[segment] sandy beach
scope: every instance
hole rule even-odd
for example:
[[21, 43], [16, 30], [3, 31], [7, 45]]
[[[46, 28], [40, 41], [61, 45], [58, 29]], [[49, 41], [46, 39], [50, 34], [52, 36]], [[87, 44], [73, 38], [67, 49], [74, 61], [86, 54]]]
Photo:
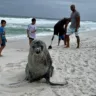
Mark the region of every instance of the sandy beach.
[[[25, 75], [25, 67], [27, 63], [27, 58], [29, 49], [28, 40], [26, 39], [11, 41], [9, 40], [5, 49], [3, 53], [3, 57], [0, 57], [0, 96], [96, 96], [96, 31], [91, 31], [93, 32], [84, 32], [80, 33], [81, 41], [81, 45], [80, 49], [76, 49], [76, 42], [75, 37], [73, 34], [71, 37], [71, 47], [67, 49], [63, 47], [63, 42], [59, 45], [61, 46], [57, 46], [57, 37], [54, 41], [53, 44], [53, 48], [50, 50], [49, 51], [51, 55], [53, 62], [54, 68], [55, 66], [55, 71], [54, 75], [51, 79], [51, 81], [61, 82], [68, 81], [68, 85], [62, 87], [58, 86], [51, 86], [43, 82], [43, 81], [31, 83], [31, 84], [26, 81], [24, 81]], [[44, 41], [47, 45], [47, 46], [50, 44], [51, 38], [50, 36], [46, 37], [39, 37], [39, 39]]]

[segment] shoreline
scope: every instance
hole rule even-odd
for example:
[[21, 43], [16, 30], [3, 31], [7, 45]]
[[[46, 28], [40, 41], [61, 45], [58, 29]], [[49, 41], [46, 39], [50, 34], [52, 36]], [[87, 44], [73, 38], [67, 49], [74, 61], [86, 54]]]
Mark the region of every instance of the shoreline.
[[[22, 40], [27, 39], [27, 35], [25, 34], [24, 33], [24, 37], [20, 37], [18, 38], [19, 35], [15, 37], [11, 38], [13, 37], [10, 37], [6, 36], [8, 39], [8, 41], [16, 41], [17, 38], [18, 40]], [[42, 35], [40, 36], [41, 35], [38, 36], [39, 33], [37, 33], [37, 40], [39, 38], [43, 38], [50, 37], [51, 36], [52, 38], [53, 32], [49, 32], [50, 33], [52, 34], [48, 35], [47, 36], [48, 32], [47, 31], [47, 34], [43, 36]], [[96, 29], [88, 31], [79, 31], [80, 36], [82, 34], [86, 34], [86, 33], [90, 34], [90, 32], [93, 32], [93, 34], [95, 30], [96, 32]], [[22, 36], [21, 34], [20, 36]], [[14, 38], [16, 38], [14, 39], [12, 38]]]
[[[0, 15], [0, 17], [9, 18], [33, 18], [35, 16], [20, 16], [8, 15]], [[45, 19], [50, 20], [60, 20], [61, 18], [62, 17], [58, 18], [46, 18], [42, 17], [44, 18], [40, 17], [35, 17], [35, 18], [39, 19], [43, 19], [47, 20]], [[96, 21], [92, 20], [80, 20], [82, 21], [86, 22], [84, 21], [89, 21], [96, 22]]]
[[[8, 48], [12, 48], [12, 47], [16, 49], [16, 48], [20, 49], [18, 48], [25, 49], [23, 48], [27, 49], [26, 48], [28, 49], [29, 45], [29, 42], [27, 36], [26, 38], [22, 39], [24, 38], [20, 39], [17, 39], [17, 38], [13, 40], [14, 39], [8, 39], [8, 40], [7, 44], [6, 49]], [[50, 46], [52, 35], [47, 35], [49, 36], [37, 36], [37, 39], [39, 39], [45, 42], [48, 48], [49, 44]], [[86, 36], [90, 37], [88, 36], [95, 35], [96, 30], [92, 30], [94, 31], [79, 32], [79, 33], [81, 40], [88, 37], [86, 37]], [[52, 45], [54, 46], [58, 45], [58, 36], [55, 36], [55, 40], [54, 38]], [[75, 40], [75, 35], [74, 34], [70, 36], [71, 40], [71, 42], [74, 42]], [[62, 39], [61, 42], [63, 42]], [[21, 44], [22, 44], [22, 45], [21, 46]], [[25, 45], [27, 46], [24, 46]]]
[[[12, 48], [12, 47], [16, 49], [16, 48], [20, 48], [25, 49], [23, 48], [27, 49], [26, 48], [28, 49], [29, 45], [29, 41], [27, 37], [24, 39], [10, 40], [11, 39], [7, 40], [10, 42], [7, 42], [7, 44], [6, 48]], [[37, 39], [44, 41], [48, 47], [50, 45], [52, 36], [51, 35], [49, 36], [38, 36]], [[55, 38], [53, 42], [54, 43], [58, 42], [58, 39], [56, 35]], [[25, 47], [23, 46], [26, 45]]]

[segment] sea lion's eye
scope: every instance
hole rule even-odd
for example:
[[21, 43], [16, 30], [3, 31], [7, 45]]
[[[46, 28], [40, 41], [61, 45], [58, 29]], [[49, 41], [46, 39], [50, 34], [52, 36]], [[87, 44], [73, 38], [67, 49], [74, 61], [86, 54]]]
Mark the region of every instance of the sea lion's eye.
[[36, 46], [32, 46], [33, 50], [35, 47]]
[[41, 48], [43, 51], [43, 46], [41, 44]]

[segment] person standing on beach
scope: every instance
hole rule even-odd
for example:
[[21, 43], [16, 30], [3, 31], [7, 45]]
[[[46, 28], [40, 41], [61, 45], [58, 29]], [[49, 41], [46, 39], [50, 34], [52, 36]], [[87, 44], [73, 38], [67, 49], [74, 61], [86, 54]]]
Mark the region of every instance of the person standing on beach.
[[5, 35], [5, 31], [4, 27], [6, 26], [6, 21], [5, 20], [1, 20], [0, 35], [0, 58], [2, 55], [1, 54], [6, 45], [7, 40], [6, 39]]
[[66, 38], [67, 36], [66, 41], [67, 39], [67, 44], [66, 48], [70, 47], [70, 40], [69, 36], [74, 33], [75, 33], [75, 34], [77, 41], [77, 48], [81, 47], [80, 46], [80, 38], [78, 34], [79, 29], [80, 25], [80, 16], [79, 12], [75, 9], [75, 5], [71, 5], [71, 7], [70, 7], [72, 12], [71, 15], [71, 19], [70, 17], [71, 23], [70, 28], [68, 30], [66, 36], [67, 34]]
[[27, 36], [29, 40], [29, 45], [30, 45], [32, 41], [36, 38], [36, 24], [35, 26], [36, 22], [36, 19], [34, 17], [32, 20], [32, 23], [28, 26], [27, 31]]

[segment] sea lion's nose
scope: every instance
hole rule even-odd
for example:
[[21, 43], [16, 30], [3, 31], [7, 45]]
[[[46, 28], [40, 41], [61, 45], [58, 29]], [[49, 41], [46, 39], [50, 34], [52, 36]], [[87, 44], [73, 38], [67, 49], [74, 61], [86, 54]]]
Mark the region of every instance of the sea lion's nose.
[[40, 48], [37, 48], [36, 51], [37, 54], [41, 53], [40, 52]]

